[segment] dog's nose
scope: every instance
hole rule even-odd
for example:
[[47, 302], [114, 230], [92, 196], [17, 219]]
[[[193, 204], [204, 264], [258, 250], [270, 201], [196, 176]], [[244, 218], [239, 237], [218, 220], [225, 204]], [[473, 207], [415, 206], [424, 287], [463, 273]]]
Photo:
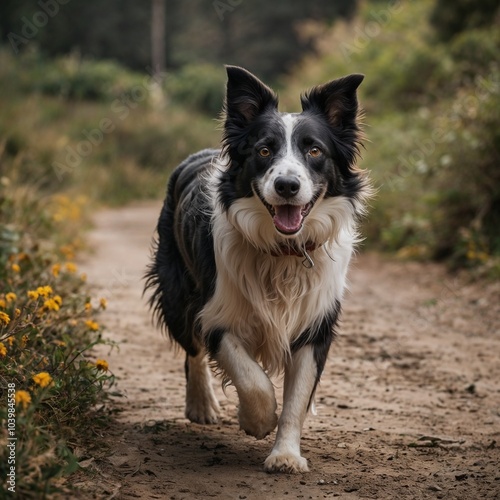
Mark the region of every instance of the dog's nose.
[[300, 188], [300, 183], [299, 179], [293, 176], [286, 177], [282, 176], [277, 178], [276, 179], [274, 185], [277, 194], [285, 198], [290, 198], [294, 196], [299, 192]]

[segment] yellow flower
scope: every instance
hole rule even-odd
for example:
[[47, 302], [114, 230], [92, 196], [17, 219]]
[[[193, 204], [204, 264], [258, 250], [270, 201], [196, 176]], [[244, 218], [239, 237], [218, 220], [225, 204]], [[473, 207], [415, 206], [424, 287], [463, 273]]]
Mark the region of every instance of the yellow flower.
[[57, 263], [52, 266], [52, 273], [54, 277], [58, 277], [59, 274], [61, 269], [61, 265]]
[[20, 346], [21, 349], [24, 349], [26, 346], [28, 341], [28, 337], [27, 335], [23, 335], [21, 339]]
[[31, 397], [29, 393], [29, 392], [22, 390], [18, 390], [15, 394], [15, 400], [16, 406], [20, 405], [25, 409], [31, 402]]
[[43, 306], [42, 306], [44, 310], [51, 311], [59, 311], [60, 307], [60, 306], [57, 301], [53, 298], [52, 298], [44, 301]]
[[10, 318], [8, 314], [0, 311], [0, 326], [3, 322], [4, 325], [8, 325], [10, 322]]
[[6, 303], [4, 299], [0, 299], [0, 308], [4, 308], [6, 307]]
[[38, 299], [39, 298], [39, 294], [38, 291], [35, 291], [31, 290], [27, 292], [27, 295], [29, 299], [34, 301]]
[[95, 364], [96, 368], [99, 370], [104, 371], [108, 371], [109, 367], [109, 366], [107, 361], [102, 359], [98, 359]]
[[13, 272], [17, 273], [21, 272], [19, 271], [21, 270], [19, 265], [15, 263], [13, 264], [12, 264], [11, 268]]
[[5, 357], [7, 353], [7, 349], [4, 344], [0, 342], [0, 357]]
[[86, 312], [90, 312], [92, 310], [92, 306], [90, 302], [86, 302], [88, 303], [85, 303], [85, 310]]
[[104, 311], [107, 307], [107, 300], [104, 298], [100, 298], [99, 303], [100, 306]]
[[74, 251], [72, 246], [70, 245], [65, 245], [60, 248], [61, 253], [63, 253], [67, 259], [71, 259], [74, 258]]
[[45, 298], [47, 298], [49, 295], [53, 294], [53, 290], [51, 286], [47, 285], [45, 286], [41, 286], [36, 289], [38, 290], [36, 290], [39, 295]]
[[16, 300], [17, 299], [17, 295], [13, 292], [8, 292], [5, 297], [7, 301], [8, 302], [12, 302]]
[[18, 318], [21, 314], [21, 310], [18, 308], [16, 308], [14, 312], [15, 319], [16, 318]]
[[61, 306], [63, 301], [62, 302], [62, 297], [59, 295], [55, 295], [52, 300], [57, 303], [60, 307]]
[[73, 274], [77, 272], [77, 268], [76, 264], [75, 264], [71, 262], [67, 262], [65, 265], [66, 271]]
[[15, 337], [13, 336], [11, 336], [6, 339], [6, 340], [10, 347], [12, 347], [13, 344], [15, 340]]
[[48, 386], [52, 383], [52, 377], [46, 372], [41, 372], [33, 376], [33, 381], [38, 385], [43, 388], [44, 388]]
[[87, 320], [86, 319], [85, 324], [89, 329], [93, 331], [97, 331], [99, 328], [99, 324], [96, 322], [92, 320]]

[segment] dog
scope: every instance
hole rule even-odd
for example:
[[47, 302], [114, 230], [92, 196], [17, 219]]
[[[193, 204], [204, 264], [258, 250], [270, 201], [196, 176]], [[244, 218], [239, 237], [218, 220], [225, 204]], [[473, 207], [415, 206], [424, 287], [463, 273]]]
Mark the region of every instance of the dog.
[[[186, 352], [186, 416], [190, 421], [205, 424], [217, 423], [219, 406], [212, 387], [211, 364], [222, 374], [224, 383], [235, 385], [239, 401], [238, 415], [240, 427], [248, 434], [262, 439], [278, 427], [274, 447], [263, 464], [267, 472], [307, 472], [309, 463], [300, 453], [301, 432], [336, 332], [349, 262], [358, 241], [358, 223], [365, 210], [370, 191], [367, 175], [355, 165], [363, 141], [356, 93], [364, 75], [353, 74], [313, 88], [301, 97], [302, 113], [279, 113], [276, 93], [246, 69], [227, 65], [227, 85], [223, 116], [222, 149], [204, 150], [189, 157], [174, 170], [168, 183], [167, 194], [158, 222], [152, 258], [147, 270], [145, 290], [151, 290], [150, 304], [157, 320]], [[284, 372], [283, 407], [278, 420], [274, 388], [270, 376]]]

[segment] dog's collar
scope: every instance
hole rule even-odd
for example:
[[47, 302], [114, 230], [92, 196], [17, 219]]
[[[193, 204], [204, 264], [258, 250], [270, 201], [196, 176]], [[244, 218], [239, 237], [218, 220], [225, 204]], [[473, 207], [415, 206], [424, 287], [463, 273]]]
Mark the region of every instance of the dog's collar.
[[275, 257], [286, 256], [290, 256], [303, 257], [304, 261], [302, 262], [304, 266], [310, 268], [314, 267], [314, 263], [309, 253], [314, 251], [322, 245], [308, 240], [304, 246], [299, 246], [293, 242], [284, 242], [280, 243], [277, 247], [273, 247], [270, 254]]

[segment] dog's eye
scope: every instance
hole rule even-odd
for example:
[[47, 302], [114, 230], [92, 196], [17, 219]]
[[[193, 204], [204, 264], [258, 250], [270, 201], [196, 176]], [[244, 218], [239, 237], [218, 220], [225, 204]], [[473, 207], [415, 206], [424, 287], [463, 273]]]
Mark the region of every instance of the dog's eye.
[[259, 155], [264, 158], [270, 157], [271, 153], [270, 149], [266, 147], [262, 147], [259, 151]]
[[314, 158], [319, 158], [317, 157], [321, 156], [322, 152], [318, 147], [314, 147], [310, 149], [308, 153], [309, 153], [310, 156]]

